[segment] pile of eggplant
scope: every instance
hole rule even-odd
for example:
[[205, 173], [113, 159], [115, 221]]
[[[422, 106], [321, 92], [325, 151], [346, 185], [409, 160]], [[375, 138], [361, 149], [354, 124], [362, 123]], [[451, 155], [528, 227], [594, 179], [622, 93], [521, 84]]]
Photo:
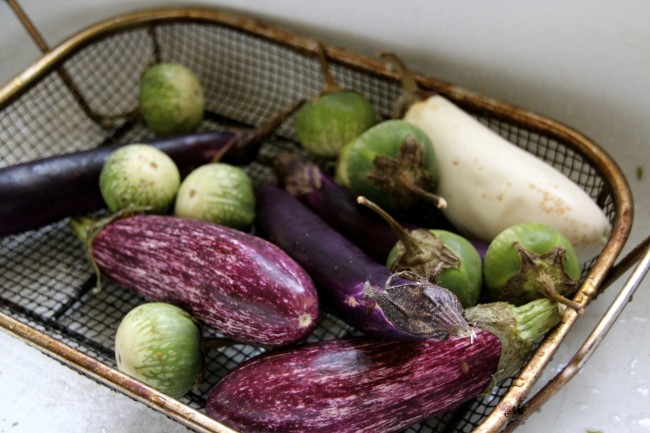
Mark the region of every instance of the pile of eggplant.
[[[0, 237], [31, 230], [67, 217], [101, 282], [105, 277], [148, 299], [124, 317], [116, 334], [115, 349], [117, 368], [174, 397], [182, 397], [205, 377], [203, 330], [205, 326], [224, 336], [223, 344], [242, 343], [264, 347], [264, 353], [244, 363], [220, 380], [208, 394], [205, 413], [241, 432], [396, 432], [452, 409], [484, 393], [522, 368], [539, 339], [560, 322], [566, 308], [582, 309], [570, 299], [578, 287], [582, 263], [594, 256], [609, 238], [609, 221], [592, 199], [563, 174], [500, 137], [441, 95], [421, 93], [410, 73], [394, 54], [383, 55], [401, 74], [405, 96], [397, 101], [394, 118], [380, 120], [368, 98], [352, 89], [339, 89], [330, 73], [325, 53], [321, 51], [324, 90], [292, 105], [255, 130], [193, 132], [201, 120], [204, 102], [199, 78], [181, 65], [161, 64], [144, 76], [140, 97], [143, 123], [160, 135], [152, 142], [117, 145], [32, 161], [0, 169]], [[243, 167], [256, 159], [260, 144], [295, 112], [296, 150], [277, 155], [270, 165], [277, 182], [256, 185]], [[357, 330], [359, 335], [314, 343], [306, 341], [326, 309]], [[91, 219], [86, 215], [102, 207], [111, 211], [107, 218]]]

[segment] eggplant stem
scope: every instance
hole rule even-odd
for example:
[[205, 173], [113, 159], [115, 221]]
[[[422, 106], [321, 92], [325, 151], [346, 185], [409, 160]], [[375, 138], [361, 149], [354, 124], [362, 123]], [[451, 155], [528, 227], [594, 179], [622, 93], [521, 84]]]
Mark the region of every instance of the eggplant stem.
[[470, 326], [465, 319], [463, 307], [457, 297], [450, 291], [432, 283], [411, 271], [399, 271], [389, 276], [383, 289], [377, 288], [366, 281], [364, 288], [364, 294], [367, 298], [375, 301], [386, 317], [393, 325], [414, 335], [425, 338], [442, 339], [452, 336], [463, 337], [470, 335]]
[[319, 42], [318, 45], [318, 55], [321, 71], [324, 77], [324, 83], [323, 93], [332, 93], [340, 91], [340, 88], [334, 78], [332, 74], [329, 66], [329, 62], [327, 56], [326, 50], [323, 44]]
[[322, 184], [319, 167], [304, 155], [296, 152], [285, 152], [271, 159], [269, 163], [283, 185], [286, 191], [295, 196], [310, 194], [320, 189]]
[[74, 216], [70, 218], [69, 225], [73, 231], [83, 243], [90, 263], [96, 275], [97, 285], [92, 293], [99, 293], [102, 289], [102, 277], [101, 272], [94, 258], [92, 250], [92, 243], [95, 237], [104, 227], [117, 219], [132, 215], [146, 213], [152, 206], [130, 206], [98, 220], [82, 215]]
[[212, 162], [219, 162], [224, 155], [232, 149], [238, 147], [242, 149], [250, 148], [268, 138], [279, 129], [288, 118], [304, 104], [305, 99], [301, 99], [292, 103], [281, 111], [273, 115], [262, 124], [251, 132], [247, 131], [234, 131], [235, 138], [219, 150], [212, 159]]
[[436, 194], [426, 190], [416, 184], [413, 180], [411, 176], [402, 175], [399, 178], [400, 183], [407, 189], [413, 193], [431, 202], [439, 209], [443, 209], [447, 207], [447, 201], [442, 197]]
[[424, 145], [411, 134], [407, 134], [400, 145], [397, 156], [393, 157], [382, 155], [376, 155], [373, 160], [373, 170], [367, 173], [367, 178], [381, 189], [385, 190], [397, 204], [398, 208], [410, 207], [416, 199], [423, 198], [435, 204], [440, 209], [447, 207], [447, 201], [429, 190], [434, 188], [434, 179], [426, 166]]
[[575, 310], [578, 314], [582, 314], [584, 312], [584, 308], [578, 303], [567, 298], [562, 295], [556, 290], [555, 285], [552, 280], [549, 276], [544, 274], [539, 276], [536, 281], [539, 283], [539, 292], [545, 297], [549, 299], [557, 302]]
[[423, 93], [415, 79], [413, 72], [409, 70], [401, 59], [395, 54], [391, 52], [380, 52], [380, 57], [390, 62], [393, 67], [396, 71], [402, 86], [402, 94], [397, 100], [393, 109], [392, 118], [401, 118], [410, 106], [423, 98]]
[[266, 122], [256, 129], [254, 135], [254, 139], [260, 140], [268, 137], [274, 133], [282, 124], [287, 119], [303, 105], [306, 99], [300, 99], [290, 104], [281, 111], [275, 114], [265, 121]]
[[100, 226], [100, 222], [98, 220], [85, 216], [75, 216], [70, 219], [69, 224], [73, 231], [83, 243], [88, 258], [96, 277], [96, 285], [92, 292], [96, 294], [102, 291], [102, 277], [100, 269], [96, 262], [92, 253], [92, 243], [95, 236], [103, 225]]
[[385, 220], [407, 250], [411, 252], [416, 251], [421, 251], [417, 244], [407, 230], [403, 227], [387, 212], [378, 205], [364, 196], [357, 196], [357, 203], [366, 207], [372, 210]]
[[256, 130], [251, 137], [250, 136], [238, 131], [234, 131], [235, 139], [231, 140], [224, 146], [217, 151], [211, 161], [213, 163], [219, 162], [226, 153], [231, 149], [236, 146], [242, 141], [249, 142], [253, 143], [259, 141]]
[[405, 64], [395, 53], [389, 52], [381, 52], [380, 57], [390, 63], [396, 71], [399, 78], [400, 78], [403, 90], [407, 93], [418, 93], [420, 90], [412, 72], [407, 68]]

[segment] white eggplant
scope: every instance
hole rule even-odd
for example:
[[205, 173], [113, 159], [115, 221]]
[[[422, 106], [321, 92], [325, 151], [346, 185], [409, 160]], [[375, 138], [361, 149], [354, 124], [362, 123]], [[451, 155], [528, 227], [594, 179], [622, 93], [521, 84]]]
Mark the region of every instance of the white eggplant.
[[503, 138], [443, 96], [434, 95], [410, 105], [403, 116], [404, 120], [418, 127], [426, 133], [434, 145], [438, 163], [439, 177], [437, 193], [447, 200], [447, 207], [441, 210], [456, 228], [468, 236], [488, 242], [508, 227], [524, 222], [534, 222], [546, 224], [561, 232], [572, 244], [582, 263], [598, 254], [610, 235], [610, 224], [604, 213], [584, 190], [557, 169]]

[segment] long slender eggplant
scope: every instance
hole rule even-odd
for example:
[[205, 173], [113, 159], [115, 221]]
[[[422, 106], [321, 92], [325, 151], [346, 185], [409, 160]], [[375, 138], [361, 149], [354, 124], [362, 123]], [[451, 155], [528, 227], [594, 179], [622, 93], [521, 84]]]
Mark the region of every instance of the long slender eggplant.
[[562, 319], [559, 304], [543, 299], [518, 307], [505, 303], [483, 304], [467, 311], [468, 320], [476, 324], [472, 337], [452, 337], [446, 340], [423, 340], [415, 342], [403, 342], [361, 337], [326, 341], [268, 352], [244, 364], [224, 377], [209, 393], [206, 408], [206, 414], [243, 433], [292, 432], [382, 433], [402, 431], [412, 425], [448, 411], [490, 390], [491, 386], [516, 373], [530, 355], [536, 342]]
[[[99, 175], [106, 160], [113, 151], [126, 143], [117, 144], [35, 160], [6, 167], [0, 169], [0, 236], [19, 233], [40, 227], [69, 216], [88, 213], [103, 208], [104, 204], [99, 187]], [[235, 164], [250, 163], [256, 158], [261, 142], [275, 131], [289, 115], [301, 105], [299, 101], [271, 118], [259, 128], [250, 130], [240, 129], [228, 129], [161, 138], [147, 142], [168, 154], [176, 163], [182, 175], [189, 173], [192, 169], [200, 165], [218, 160]]]
[[458, 298], [449, 291], [426, 280], [405, 274], [392, 274], [388, 269], [372, 259], [350, 241], [321, 219], [297, 199], [278, 187], [267, 185], [257, 187], [257, 229], [259, 234], [279, 246], [299, 263], [310, 275], [321, 292], [321, 302], [330, 304], [340, 317], [350, 325], [371, 336], [403, 340], [413, 340], [425, 338], [445, 338], [449, 335], [466, 335], [470, 328], [463, 316], [463, 310]]
[[278, 247], [263, 239], [244, 232], [204, 221], [159, 215], [136, 215], [109, 218], [100, 222], [84, 217], [77, 217], [71, 220], [72, 228], [86, 244], [92, 263], [100, 274], [151, 300], [170, 303], [185, 310], [198, 320], [236, 341], [272, 347], [293, 343], [306, 337], [316, 325], [319, 309], [317, 292], [308, 274], [292, 259]]
[[358, 246], [373, 259], [379, 262], [384, 263], [390, 251], [399, 239], [385, 222], [356, 202], [356, 198], [347, 190], [322, 171], [318, 165], [299, 153], [285, 153], [278, 156], [274, 161], [274, 170], [285, 190], [299, 199], [330, 225], [342, 233]]
[[[399, 239], [394, 230], [384, 221], [364, 207], [359, 205], [356, 198], [346, 189], [325, 173], [316, 163], [299, 153], [291, 152], [279, 155], [274, 161], [274, 170], [280, 182], [286, 191], [298, 198], [326, 222], [342, 233], [372, 258], [381, 263], [385, 263], [392, 249]], [[488, 245], [484, 242], [469, 240], [483, 257]], [[408, 229], [414, 229], [421, 228], [421, 224], [401, 219], [399, 224]], [[440, 219], [432, 223], [437, 229], [453, 229], [446, 220]]]

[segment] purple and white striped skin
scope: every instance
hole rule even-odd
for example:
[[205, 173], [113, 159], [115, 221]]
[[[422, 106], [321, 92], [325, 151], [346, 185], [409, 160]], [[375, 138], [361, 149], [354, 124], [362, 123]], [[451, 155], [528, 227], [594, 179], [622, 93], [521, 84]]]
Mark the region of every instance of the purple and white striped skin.
[[270, 351], [243, 364], [216, 384], [207, 397], [206, 414], [242, 432], [329, 432], [346, 433], [371, 432], [375, 433], [398, 432], [413, 424], [448, 411], [488, 390], [493, 386], [516, 374], [530, 357], [540, 339], [561, 321], [566, 307], [547, 299], [538, 299], [518, 307], [505, 302], [482, 303], [465, 311], [468, 320], [475, 325], [469, 337], [451, 337], [445, 340], [424, 340], [408, 342], [362, 337], [333, 340]]
[[321, 219], [297, 199], [280, 188], [263, 184], [256, 189], [256, 228], [259, 234], [280, 247], [298, 262], [311, 276], [320, 292], [322, 304], [330, 304], [344, 321], [365, 334], [376, 337], [409, 341], [425, 338], [445, 338], [449, 335], [466, 335], [470, 328], [463, 316], [463, 309], [457, 297], [448, 290], [421, 279], [415, 281], [394, 275], [385, 267], [374, 261], [349, 240]]
[[316, 325], [319, 313], [319, 304], [316, 290], [308, 274], [292, 259], [276, 246], [262, 239], [241, 231], [198, 220], [156, 215], [136, 215], [117, 219], [103, 227], [92, 239], [91, 248], [92, 258], [103, 275], [149, 299], [173, 304], [185, 310], [204, 324], [239, 342], [272, 347], [294, 343], [306, 337]]
[[366, 338], [353, 338], [306, 344], [296, 348], [273, 351], [249, 361], [227, 375], [210, 391], [205, 412], [211, 417], [242, 433], [280, 432], [285, 433], [302, 432], [373, 433], [399, 432], [414, 424], [450, 410], [476, 397], [488, 387], [497, 368], [501, 354], [500, 339], [488, 331], [476, 329], [473, 339], [453, 337], [446, 340], [423, 340], [416, 342], [403, 342]]

